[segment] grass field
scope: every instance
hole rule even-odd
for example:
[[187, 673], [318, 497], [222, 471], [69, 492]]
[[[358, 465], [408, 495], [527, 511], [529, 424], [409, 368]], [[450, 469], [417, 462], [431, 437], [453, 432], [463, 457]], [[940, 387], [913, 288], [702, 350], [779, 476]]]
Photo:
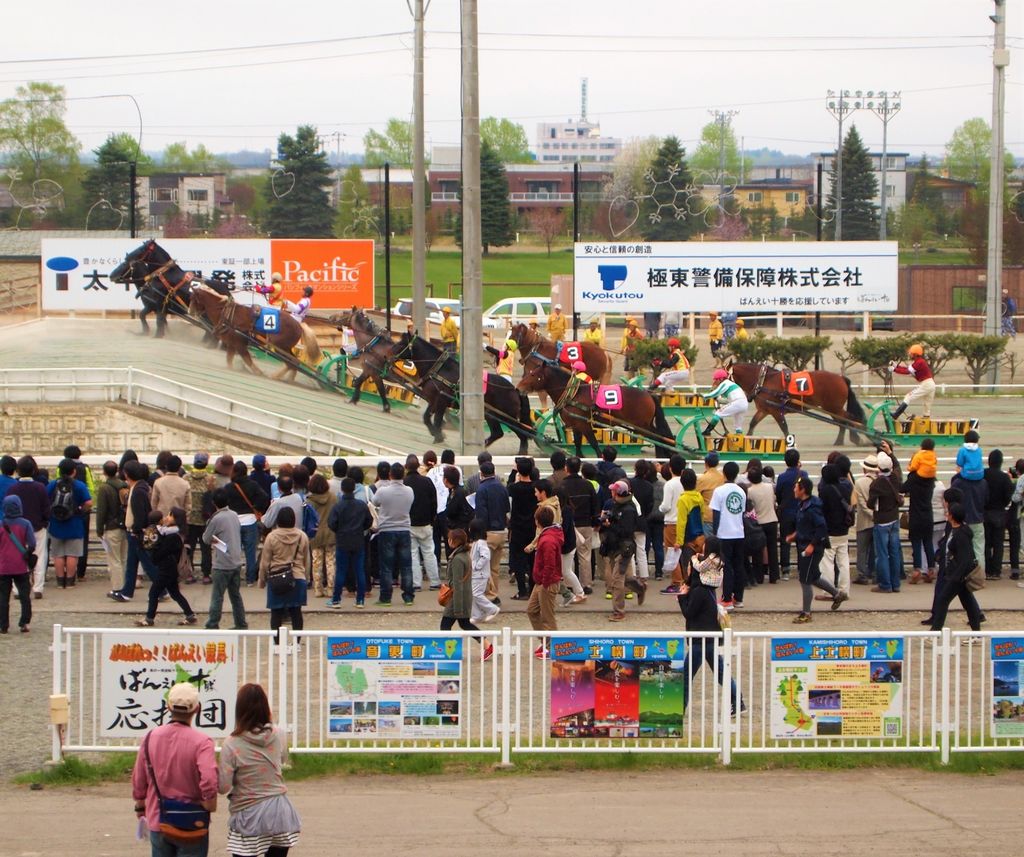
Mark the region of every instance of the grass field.
[[[551, 274], [572, 274], [573, 260], [570, 252], [552, 252], [550, 257], [544, 252], [533, 253], [519, 252], [495, 252], [483, 258], [484, 308], [504, 298], [519, 295], [549, 295]], [[427, 255], [426, 282], [433, 285], [433, 295], [437, 297], [459, 297], [460, 290], [457, 284], [461, 281], [461, 253], [446, 251], [433, 251]], [[412, 260], [410, 252], [393, 250], [391, 263], [392, 305], [399, 299], [410, 295], [412, 276]], [[378, 256], [375, 263], [376, 305], [383, 307], [385, 303], [385, 268], [383, 256]]]

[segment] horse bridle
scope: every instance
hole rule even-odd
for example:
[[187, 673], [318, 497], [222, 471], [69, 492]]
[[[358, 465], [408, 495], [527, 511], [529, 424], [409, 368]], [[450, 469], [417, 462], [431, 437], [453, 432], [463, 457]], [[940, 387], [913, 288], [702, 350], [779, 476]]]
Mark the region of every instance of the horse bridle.
[[[166, 292], [163, 303], [163, 308], [165, 312], [169, 303], [173, 298], [184, 309], [188, 309], [187, 305], [177, 292], [183, 287], [188, 285], [194, 278], [193, 272], [184, 270], [182, 279], [176, 284], [171, 284], [165, 275], [167, 271], [176, 266], [180, 268], [175, 260], [171, 258], [155, 270], [148, 272], [141, 277], [142, 286], [136, 286], [139, 293], [155, 279], [159, 280], [164, 287]], [[134, 267], [138, 262], [148, 267], [150, 263], [148, 257], [156, 245], [153, 241], [147, 243], [146, 251], [137, 259], [129, 260], [129, 268], [132, 273], [132, 279], [135, 279]]]

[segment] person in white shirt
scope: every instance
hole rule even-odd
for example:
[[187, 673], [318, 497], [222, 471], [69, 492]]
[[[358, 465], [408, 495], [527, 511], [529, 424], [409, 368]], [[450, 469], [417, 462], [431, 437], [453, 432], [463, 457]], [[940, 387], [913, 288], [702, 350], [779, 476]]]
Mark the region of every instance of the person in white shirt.
[[494, 604], [485, 595], [490, 576], [490, 566], [491, 552], [486, 540], [486, 530], [481, 521], [475, 520], [470, 524], [469, 535], [471, 546], [470, 555], [473, 597], [471, 622], [492, 622], [500, 611], [500, 607]]
[[[675, 547], [678, 502], [683, 490], [680, 477], [687, 463], [680, 455], [673, 455], [670, 459], [668, 465], [672, 477], [665, 483], [662, 501], [659, 506], [659, 511], [663, 516], [664, 524], [663, 537], [665, 547], [662, 572], [671, 578], [678, 566], [681, 550]], [[662, 590], [662, 594], [678, 594], [679, 586], [671, 581], [668, 587]]]
[[724, 564], [722, 602], [725, 609], [742, 608], [745, 582], [744, 531], [743, 517], [746, 507], [746, 494], [735, 483], [740, 468], [734, 460], [723, 464], [722, 473], [726, 481], [714, 490], [710, 504], [713, 517], [713, 529], [720, 542], [720, 555]]

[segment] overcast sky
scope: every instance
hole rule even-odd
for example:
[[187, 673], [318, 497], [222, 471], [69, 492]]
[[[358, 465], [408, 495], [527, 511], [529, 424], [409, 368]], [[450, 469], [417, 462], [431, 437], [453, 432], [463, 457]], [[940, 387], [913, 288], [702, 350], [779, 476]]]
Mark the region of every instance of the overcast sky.
[[[890, 151], [939, 153], [955, 127], [968, 117], [991, 117], [991, 0], [738, 0], [699, 3], [694, 0], [479, 0], [481, 114], [510, 117], [524, 125], [533, 148], [537, 122], [561, 120], [579, 114], [580, 78], [589, 77], [589, 117], [600, 121], [604, 133], [623, 138], [674, 133], [691, 147], [712, 108], [739, 110], [733, 125], [748, 148], [769, 147], [802, 154], [833, 145], [837, 125], [823, 106], [827, 88], [902, 90], [903, 110], [890, 122]], [[278, 133], [311, 122], [325, 135], [340, 131], [342, 151], [362, 152], [362, 134], [393, 116], [410, 118], [412, 99], [412, 22], [405, 0], [309, 0], [120, 5], [110, 15], [81, 0], [49, 0], [44, 5], [5, 3], [3, 27], [8, 36], [0, 53], [0, 99], [13, 96], [17, 85], [33, 79], [64, 83], [69, 97], [68, 124], [88, 150], [97, 146], [111, 129], [137, 132], [138, 120], [129, 99], [93, 97], [129, 93], [139, 100], [145, 149], [158, 150], [173, 141], [203, 142], [216, 151], [273, 147]], [[428, 145], [458, 142], [460, 109], [459, 2], [432, 0], [426, 19], [426, 122]], [[1024, 157], [1024, 2], [1007, 0], [1011, 65], [1008, 71], [1006, 141], [1011, 150]], [[881, 146], [881, 122], [865, 111], [854, 120], [870, 146]], [[146, 56], [161, 51], [195, 51], [191, 54]]]

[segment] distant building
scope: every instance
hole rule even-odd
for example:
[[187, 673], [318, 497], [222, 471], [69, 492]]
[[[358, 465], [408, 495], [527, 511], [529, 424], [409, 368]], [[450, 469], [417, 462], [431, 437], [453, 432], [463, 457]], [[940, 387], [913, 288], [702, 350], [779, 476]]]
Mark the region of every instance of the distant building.
[[781, 218], [798, 217], [803, 214], [813, 196], [814, 189], [813, 180], [777, 179], [764, 178], [738, 184], [733, 191], [733, 198], [741, 209], [774, 208]]
[[222, 173], [202, 174], [180, 173], [159, 173], [148, 176], [139, 176], [138, 181], [138, 194], [147, 218], [147, 226], [151, 229], [159, 229], [174, 213], [181, 213], [189, 224], [209, 223], [217, 210], [224, 216], [230, 216], [233, 212], [233, 203], [226, 193], [226, 175]]
[[[886, 160], [887, 208], [891, 211], [897, 211], [907, 202], [907, 159], [910, 153], [902, 152], [887, 152]], [[823, 164], [823, 192], [826, 199], [832, 190], [834, 152], [816, 153], [813, 168], [816, 172], [818, 162]], [[878, 187], [878, 191], [874, 199], [875, 205], [881, 205], [882, 168], [882, 153], [869, 153]]]
[[618, 138], [602, 136], [599, 124], [582, 119], [578, 120], [567, 119], [565, 123], [539, 123], [537, 127], [536, 154], [537, 161], [541, 163], [579, 162], [584, 163], [592, 162], [610, 164], [622, 153], [622, 140]]
[[[966, 204], [970, 194], [975, 187], [975, 183], [940, 176], [930, 173], [927, 178], [927, 185], [930, 190], [938, 194], [944, 206], [951, 210], [962, 210]], [[916, 184], [920, 176], [916, 170], [911, 170], [907, 176], [907, 200], [913, 199]]]

